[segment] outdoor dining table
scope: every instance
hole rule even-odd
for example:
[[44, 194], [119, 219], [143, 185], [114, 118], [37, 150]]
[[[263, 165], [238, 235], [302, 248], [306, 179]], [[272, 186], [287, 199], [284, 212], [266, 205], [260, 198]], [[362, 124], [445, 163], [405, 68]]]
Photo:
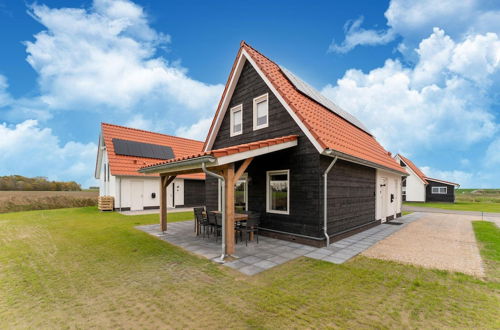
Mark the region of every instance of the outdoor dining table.
[[[236, 222], [244, 221], [248, 220], [248, 214], [242, 213], [234, 213], [233, 225], [233, 227]], [[197, 235], [201, 234], [201, 226], [196, 224], [196, 220], [195, 223], [195, 231]], [[217, 214], [221, 214], [223, 212], [217, 211], [212, 211], [212, 212]], [[253, 233], [250, 233], [250, 240], [253, 240]], [[206, 212], [203, 213], [206, 215]]]

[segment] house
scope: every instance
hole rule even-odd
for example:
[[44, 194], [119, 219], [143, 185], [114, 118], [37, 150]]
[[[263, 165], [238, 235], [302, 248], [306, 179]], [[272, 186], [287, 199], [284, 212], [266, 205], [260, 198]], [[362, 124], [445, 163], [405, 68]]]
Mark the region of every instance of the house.
[[398, 153], [395, 158], [407, 171], [409, 175], [405, 178], [403, 178], [402, 187], [403, 201], [416, 202], [446, 202], [455, 203], [455, 188], [459, 188], [459, 184], [438, 179], [428, 177], [410, 160]]
[[[172, 158], [185, 156], [202, 150], [203, 142], [136, 129], [106, 123], [102, 123], [99, 139], [97, 158], [95, 172], [95, 178], [100, 181], [99, 196], [114, 196], [114, 208], [121, 210], [139, 210], [159, 208], [160, 177], [156, 174], [147, 174], [139, 173], [138, 169], [143, 166]], [[205, 177], [204, 173], [180, 175], [167, 187], [167, 206], [172, 207], [205, 205]]]
[[[316, 246], [324, 246], [339, 238], [401, 216], [401, 179], [407, 173], [377, 141], [362, 123], [327, 99], [288, 70], [272, 61], [247, 44], [242, 42], [208, 133], [202, 152], [161, 162], [140, 168], [141, 173], [159, 173], [166, 182], [177, 175], [203, 171], [208, 174], [206, 181], [206, 206], [208, 210], [222, 210], [225, 218], [225, 239], [223, 247], [227, 255], [234, 252], [234, 228], [231, 224], [234, 219], [235, 207], [261, 213], [260, 232], [266, 235]], [[162, 230], [166, 230], [166, 213], [161, 211]]]

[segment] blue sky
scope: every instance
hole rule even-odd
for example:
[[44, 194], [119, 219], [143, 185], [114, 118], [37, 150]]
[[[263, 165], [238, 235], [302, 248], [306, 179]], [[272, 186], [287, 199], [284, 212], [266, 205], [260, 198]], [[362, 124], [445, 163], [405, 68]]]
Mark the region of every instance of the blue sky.
[[245, 40], [272, 59], [291, 70], [362, 121], [389, 151], [403, 153], [420, 166], [427, 175], [458, 182], [467, 187], [500, 187], [500, 88], [500, 6], [494, 1], [426, 1], [412, 2], [400, 0], [331, 2], [255, 1], [250, 2], [222, 1], [39, 1], [35, 4], [0, 0], [0, 174], [40, 175], [59, 180], [75, 180], [86, 186], [91, 185], [100, 121], [108, 122], [194, 138], [203, 140], [241, 40]]

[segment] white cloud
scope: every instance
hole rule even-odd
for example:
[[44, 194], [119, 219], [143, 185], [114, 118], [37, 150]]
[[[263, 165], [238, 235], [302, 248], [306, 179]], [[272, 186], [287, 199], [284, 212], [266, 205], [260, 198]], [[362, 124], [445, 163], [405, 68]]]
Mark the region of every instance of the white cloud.
[[411, 50], [423, 38], [431, 33], [434, 27], [438, 27], [446, 31], [453, 38], [460, 38], [469, 34], [481, 34], [500, 31], [500, 12], [494, 2], [478, 0], [465, 0], [461, 1], [449, 0], [436, 1], [432, 0], [422, 0], [418, 1], [408, 0], [391, 0], [385, 15], [387, 22], [387, 30], [374, 30], [362, 28], [360, 19], [351, 25], [352, 29], [347, 29], [345, 40], [340, 46], [334, 44], [330, 45], [330, 49], [337, 49], [342, 52], [348, 51], [359, 45], [373, 45], [386, 44], [392, 41], [399, 35], [405, 40], [398, 48], [403, 54], [405, 49]]
[[463, 42], [457, 45], [451, 59], [450, 70], [476, 82], [483, 84], [492, 82], [491, 79], [495, 79], [499, 80], [499, 76], [495, 75], [500, 69], [500, 41], [499, 36], [495, 33], [486, 33], [486, 34], [473, 35], [467, 36]]
[[210, 118], [205, 118], [200, 120], [194, 124], [190, 126], [184, 126], [177, 129], [176, 135], [187, 138], [199, 140], [204, 141], [208, 133], [213, 118], [209, 117]]
[[500, 137], [498, 137], [490, 143], [486, 151], [486, 153], [484, 163], [488, 167], [496, 167], [498, 173], [498, 166], [500, 166]]
[[465, 60], [461, 55], [466, 47], [468, 53], [490, 53], [489, 49], [498, 49], [498, 39], [493, 34], [477, 35], [457, 44], [440, 29], [435, 29], [432, 35], [422, 41], [416, 52], [419, 57], [414, 68], [406, 67], [398, 60], [387, 60], [384, 66], [365, 73], [355, 69], [348, 70], [342, 78], [337, 81], [337, 85], [327, 85], [322, 92], [363, 121], [387, 148], [398, 151], [405, 150], [411, 152], [424, 148], [432, 149], [437, 147], [450, 146], [454, 148], [466, 148], [476, 142], [492, 138], [498, 128], [491, 109], [493, 105], [491, 100], [485, 96], [495, 89], [496, 85], [482, 83], [486, 81], [490, 81], [499, 68], [499, 63], [494, 56], [484, 56], [473, 60], [475, 68], [473, 81], [470, 73], [466, 68], [455, 64], [450, 58]]
[[127, 121], [124, 125], [125, 126], [138, 129], [153, 131], [154, 129], [154, 125], [152, 120], [144, 118], [144, 116], [140, 114], [136, 114], [138, 115], [135, 115]]
[[168, 103], [175, 107], [199, 112], [213, 109], [224, 86], [206, 84], [188, 77], [186, 69], [171, 63], [156, 53], [169, 43], [170, 37], [157, 32], [150, 28], [147, 17], [142, 8], [129, 1], [96, 0], [92, 8], [87, 10], [70, 8], [54, 9], [45, 6], [35, 5], [31, 7], [31, 14], [47, 29], [34, 36], [35, 40], [26, 44], [29, 62], [39, 75], [39, 83], [43, 101], [53, 109], [84, 108], [95, 111], [96, 106], [106, 106], [116, 109], [128, 110], [141, 104], [157, 100], [157, 104]]
[[451, 171], [435, 169], [428, 166], [423, 166], [419, 168], [429, 177], [452, 182], [457, 183], [463, 188], [484, 188], [488, 187], [482, 183], [482, 173], [477, 173], [455, 170], [451, 170]]
[[7, 90], [9, 86], [8, 83], [6, 76], [0, 75], [0, 108], [4, 107], [11, 103], [12, 101], [10, 95]]
[[365, 18], [360, 17], [353, 21], [348, 21], [344, 26], [344, 31], [346, 35], [345, 40], [339, 45], [333, 41], [329, 47], [329, 52], [346, 53], [359, 45], [377, 45], [386, 44], [392, 41], [396, 36], [392, 29], [385, 31], [366, 30], [360, 26]]
[[31, 176], [46, 176], [52, 180], [74, 180], [88, 186], [95, 182], [91, 178], [94, 169], [97, 146], [93, 143], [84, 144], [72, 141], [62, 144], [49, 128], [41, 128], [36, 120], [28, 120], [11, 127], [4, 123], [0, 125], [0, 160], [0, 175], [6, 175], [17, 174]]
[[[185, 136], [204, 139], [208, 125], [203, 122], [214, 111], [223, 89], [223, 85], [205, 83], [192, 78], [178, 60], [170, 61], [166, 59], [171, 38], [151, 27], [149, 19], [142, 7], [128, 0], [94, 0], [90, 8], [63, 8], [57, 9], [35, 4], [29, 7], [29, 14], [43, 26], [43, 31], [35, 34], [33, 40], [25, 42], [28, 62], [38, 74], [39, 94], [22, 98], [13, 98], [8, 92], [7, 78], [0, 74], [0, 120], [19, 125], [4, 124], [0, 126], [0, 171], [5, 174], [18, 173], [28, 175], [43, 175], [53, 179], [76, 180], [86, 185], [91, 184], [95, 161], [95, 145], [72, 141], [62, 143], [55, 132], [38, 123], [61, 119], [62, 111], [72, 110], [78, 113], [77, 117], [89, 116], [84, 112], [92, 112], [96, 118], [142, 129], [163, 132], [179, 131]], [[63, 116], [73, 116], [65, 112]]]

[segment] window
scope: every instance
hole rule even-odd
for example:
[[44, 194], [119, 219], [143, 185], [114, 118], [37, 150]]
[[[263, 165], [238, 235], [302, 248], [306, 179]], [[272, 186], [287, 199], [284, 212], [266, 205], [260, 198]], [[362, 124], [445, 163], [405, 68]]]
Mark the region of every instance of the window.
[[243, 121], [242, 117], [243, 115], [242, 106], [241, 104], [232, 108], [231, 107], [230, 114], [231, 123], [230, 132], [230, 136], [234, 136], [242, 134], [243, 130]]
[[447, 187], [432, 187], [432, 194], [447, 194]]
[[[235, 211], [238, 212], [248, 211], [248, 176], [245, 172], [235, 184], [234, 201]], [[217, 187], [218, 195], [217, 197], [218, 201], [218, 211], [222, 211], [222, 181], [218, 179], [218, 189]]]
[[235, 187], [235, 208], [236, 212], [247, 211], [248, 209], [248, 185], [247, 174], [243, 174], [240, 179], [236, 182]]
[[280, 171], [268, 171], [267, 174], [267, 193], [266, 191], [267, 203], [266, 208], [268, 213], [289, 214], [289, 170], [284, 170]]
[[253, 99], [253, 126], [254, 130], [263, 128], [268, 127], [268, 95], [267, 93], [263, 95]]

